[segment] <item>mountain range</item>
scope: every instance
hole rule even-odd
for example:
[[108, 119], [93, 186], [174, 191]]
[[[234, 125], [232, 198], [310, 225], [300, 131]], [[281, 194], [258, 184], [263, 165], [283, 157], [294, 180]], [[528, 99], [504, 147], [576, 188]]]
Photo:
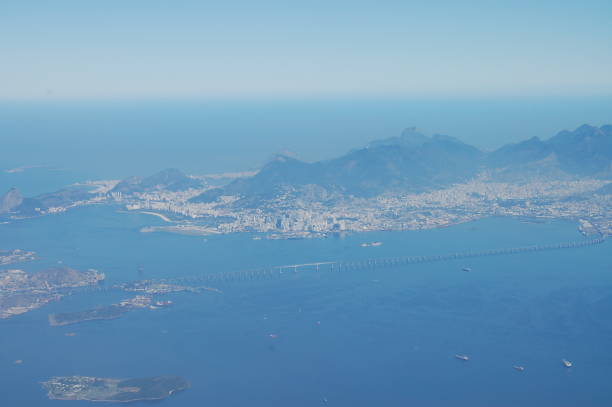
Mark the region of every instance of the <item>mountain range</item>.
[[366, 146], [330, 160], [308, 163], [284, 156], [278, 156], [261, 169], [259, 173], [250, 178], [236, 180], [222, 188], [211, 189], [196, 197], [192, 198], [192, 202], [211, 202], [223, 195], [238, 195], [249, 198], [268, 199], [288, 191], [306, 187], [323, 189], [328, 193], [366, 197], [395, 192], [416, 192], [434, 189], [469, 180], [482, 173], [488, 174], [491, 179], [522, 182], [535, 179], [572, 179], [584, 177], [612, 179], [612, 125], [598, 127], [583, 125], [572, 131], [563, 131], [548, 140], [533, 138], [519, 143], [506, 145], [492, 152], [484, 152], [455, 138], [442, 135], [428, 136], [414, 128], [405, 129], [400, 136], [372, 142]]
[[[262, 205], [266, 201], [290, 194], [324, 201], [346, 196], [367, 198], [385, 194], [427, 191], [470, 180], [477, 176], [484, 176], [491, 180], [522, 183], [535, 180], [566, 180], [588, 178], [612, 179], [612, 125], [597, 127], [585, 124], [572, 131], [562, 131], [550, 139], [532, 138], [519, 143], [506, 145], [492, 152], [484, 152], [453, 137], [436, 134], [429, 136], [414, 128], [407, 128], [397, 137], [374, 141], [363, 147], [336, 158], [310, 163], [279, 154], [253, 176], [236, 179], [223, 187], [211, 188], [192, 198], [191, 202], [213, 202], [225, 195], [240, 196], [237, 205], [250, 206]], [[92, 194], [85, 188], [74, 187], [30, 198], [23, 198], [17, 189], [13, 188], [0, 198], [0, 214], [17, 213], [26, 216], [32, 216], [47, 208], [55, 207], [90, 198]], [[186, 175], [177, 169], [166, 169], [148, 177], [130, 177], [118, 183], [111, 191], [125, 195], [159, 191], [178, 191], [207, 188], [206, 182]], [[609, 185], [600, 192], [610, 194]]]

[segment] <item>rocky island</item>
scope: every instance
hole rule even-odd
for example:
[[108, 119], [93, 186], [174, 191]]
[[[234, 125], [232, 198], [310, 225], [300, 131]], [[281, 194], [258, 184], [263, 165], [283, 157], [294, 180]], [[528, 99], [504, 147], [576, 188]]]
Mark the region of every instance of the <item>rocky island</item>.
[[60, 400], [80, 400], [102, 402], [127, 402], [161, 400], [179, 391], [189, 388], [190, 384], [184, 378], [177, 376], [162, 376], [143, 378], [126, 379], [104, 378], [81, 376], [68, 376], [66, 377], [54, 377], [42, 383], [43, 387], [47, 390], [49, 399]]

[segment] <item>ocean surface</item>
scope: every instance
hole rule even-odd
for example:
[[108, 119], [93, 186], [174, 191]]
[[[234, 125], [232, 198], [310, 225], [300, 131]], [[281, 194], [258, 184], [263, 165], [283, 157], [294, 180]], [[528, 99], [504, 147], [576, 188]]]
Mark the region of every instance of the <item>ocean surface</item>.
[[[328, 159], [362, 147], [371, 141], [399, 135], [404, 128], [415, 126], [426, 132], [451, 135], [485, 150], [492, 150], [508, 143], [518, 142], [536, 136], [546, 139], [565, 129], [573, 129], [585, 123], [599, 126], [612, 123], [612, 97], [594, 98], [562, 98], [499, 100], [362, 100], [211, 101], [0, 102], [0, 194], [12, 186], [20, 188], [26, 196], [47, 192], [74, 182], [90, 179], [117, 179], [133, 175], [146, 176], [168, 167], [178, 168], [189, 174], [201, 174], [258, 169], [276, 153], [290, 152], [307, 161]], [[23, 167], [23, 171], [8, 173], [4, 171]]]
[[[0, 404], [4, 406], [86, 406], [88, 402], [48, 400], [39, 382], [54, 375], [85, 375], [107, 377], [135, 377], [174, 374], [186, 377], [193, 387], [154, 405], [173, 406], [425, 406], [612, 406], [612, 241], [585, 248], [468, 259], [377, 270], [338, 273], [305, 271], [278, 279], [216, 284], [224, 293], [181, 293], [165, 296], [176, 304], [160, 310], [135, 310], [116, 320], [86, 322], [66, 327], [49, 327], [48, 313], [80, 310], [130, 297], [129, 293], [103, 292], [74, 295], [24, 315], [0, 321]], [[435, 254], [583, 240], [571, 222], [526, 223], [506, 218], [492, 218], [437, 230], [398, 232], [371, 232], [324, 239], [298, 240], [255, 240], [248, 234], [201, 237], [161, 233], [139, 233], [140, 227], [164, 224], [159, 218], [145, 214], [123, 213], [114, 207], [92, 206], [57, 215], [0, 225], [0, 248], [34, 249], [41, 259], [14, 266], [33, 271], [61, 263], [78, 269], [94, 268], [107, 273], [107, 284], [144, 278], [176, 277], [318, 261]], [[383, 241], [380, 247], [360, 247], [360, 242]], [[564, 369], [561, 358], [572, 360], [574, 368]], [[455, 359], [454, 354], [470, 355], [468, 363]], [[525, 365], [525, 372], [514, 371], [512, 365]]]

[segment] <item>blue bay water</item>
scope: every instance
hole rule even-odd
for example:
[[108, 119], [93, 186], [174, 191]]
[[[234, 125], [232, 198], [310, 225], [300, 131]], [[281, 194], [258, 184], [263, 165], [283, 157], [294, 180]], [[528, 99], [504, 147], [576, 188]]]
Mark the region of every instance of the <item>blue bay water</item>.
[[[192, 381], [192, 388], [158, 403], [169, 406], [217, 405], [230, 406], [306, 406], [321, 405], [348, 406], [442, 406], [543, 406], [609, 406], [611, 402], [612, 354], [609, 349], [612, 339], [612, 242], [592, 247], [416, 265], [387, 270], [335, 273], [302, 272], [282, 279], [219, 284], [224, 293], [172, 294], [175, 305], [167, 309], [134, 311], [117, 320], [89, 322], [67, 327], [49, 327], [47, 314], [108, 304], [130, 296], [126, 293], [93, 293], [72, 296], [19, 317], [0, 321], [0, 394], [5, 405], [41, 406], [65, 404], [79, 407], [89, 403], [48, 401], [38, 382], [52, 375], [82, 375], [124, 377], [178, 374]], [[139, 232], [140, 227], [163, 224], [158, 218], [100, 206], [76, 209], [65, 214], [0, 225], [0, 248], [36, 249], [41, 260], [19, 266], [31, 272], [60, 262], [76, 268], [96, 268], [106, 273], [110, 283], [138, 279], [137, 267], [144, 266], [144, 278], [175, 277], [316, 261], [434, 254], [582, 240], [573, 222], [523, 223], [513, 219], [493, 218], [437, 230], [402, 232], [374, 232], [318, 240], [254, 240], [247, 234], [204, 237]], [[383, 241], [380, 247], [361, 248], [360, 242]], [[562, 367], [561, 357], [574, 361], [572, 370]], [[453, 358], [459, 353], [471, 356], [467, 364]], [[523, 374], [512, 369], [512, 365], [525, 365]], [[13, 365], [15, 359], [23, 359], [23, 365]], [[467, 273], [460, 269], [467, 266], [474, 271]]]

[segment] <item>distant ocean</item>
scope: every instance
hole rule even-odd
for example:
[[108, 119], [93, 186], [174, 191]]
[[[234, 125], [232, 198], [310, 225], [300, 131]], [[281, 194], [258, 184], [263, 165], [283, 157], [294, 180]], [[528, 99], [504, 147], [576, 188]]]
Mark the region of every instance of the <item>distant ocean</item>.
[[[38, 382], [54, 375], [83, 375], [113, 377], [132, 377], [171, 374], [182, 375], [192, 382], [192, 388], [157, 404], [167, 406], [366, 406], [559, 406], [612, 406], [612, 351], [612, 242], [576, 249], [423, 264], [384, 270], [339, 273], [305, 272], [284, 279], [217, 284], [224, 293], [172, 294], [173, 308], [134, 311], [117, 320], [89, 322], [67, 327], [49, 327], [47, 313], [84, 309], [128, 298], [128, 293], [103, 293], [73, 296], [21, 316], [0, 322], [0, 402], [7, 406], [86, 406], [90, 403], [48, 401]], [[436, 254], [581, 240], [575, 224], [567, 222], [522, 223], [517, 220], [494, 218], [438, 230], [355, 234], [340, 238], [301, 240], [254, 240], [247, 234], [201, 237], [138, 232], [142, 226], [163, 224], [157, 217], [134, 213], [118, 213], [113, 207], [86, 207], [58, 215], [0, 225], [0, 248], [21, 248], [38, 251], [40, 261], [16, 266], [32, 271], [62, 262], [76, 268], [96, 268], [108, 274], [107, 285], [132, 279], [182, 276], [317, 261]], [[360, 242], [383, 241], [381, 247], [360, 247]], [[566, 370], [560, 359], [571, 359], [575, 367]], [[454, 354], [468, 354], [468, 363], [454, 358]], [[525, 372], [514, 371], [513, 365], [525, 366]]]
[[[201, 174], [254, 169], [260, 167], [275, 153], [290, 151], [305, 160], [317, 160], [335, 157], [351, 149], [361, 147], [372, 140], [396, 136], [406, 127], [415, 126], [429, 132], [447, 134], [487, 150], [535, 136], [547, 138], [564, 129], [572, 129], [584, 123], [599, 125], [612, 122], [612, 98], [504, 100], [453, 100], [445, 101], [423, 100], [366, 100], [211, 102], [198, 101], [118, 102], [0, 102], [0, 192], [15, 185], [29, 195], [56, 189], [70, 183], [87, 179], [122, 178], [131, 175], [148, 175], [164, 168], [175, 167], [191, 174]], [[43, 165], [39, 168], [25, 168], [22, 172], [6, 173], [6, 169]]]

